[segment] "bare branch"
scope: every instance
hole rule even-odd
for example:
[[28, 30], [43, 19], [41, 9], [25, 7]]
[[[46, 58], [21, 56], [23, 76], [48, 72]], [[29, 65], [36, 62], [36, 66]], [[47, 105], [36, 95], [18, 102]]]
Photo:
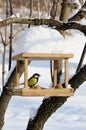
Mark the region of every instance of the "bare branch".
[[63, 30], [64, 31], [68, 29], [76, 29], [84, 33], [85, 37], [86, 35], [86, 25], [83, 25], [79, 23], [75, 22], [67, 22], [69, 23], [64, 23], [62, 24], [64, 25], [60, 26], [60, 30]]
[[0, 27], [9, 25], [10, 24], [16, 23], [17, 24], [27, 24], [38, 25], [42, 25], [42, 24], [54, 26], [59, 26], [60, 23], [61, 25], [61, 23], [52, 19], [35, 19], [25, 18], [21, 18], [13, 17], [15, 18], [10, 17], [2, 21], [0, 21]]
[[16, 23], [17, 24], [29, 24], [37, 26], [38, 25], [48, 25], [52, 27], [54, 27], [52, 26], [56, 27], [56, 29], [60, 31], [60, 30], [64, 30], [62, 31], [69, 29], [77, 29], [84, 33], [86, 36], [86, 25], [83, 25], [79, 23], [75, 22], [62, 23], [62, 22], [54, 20], [55, 19], [32, 19], [24, 18], [20, 18], [14, 17], [16, 18], [9, 18], [2, 21], [0, 21], [0, 28], [2, 26], [6, 26], [10, 24]]
[[5, 41], [4, 40], [1, 32], [0, 32], [2, 43], [4, 45], [5, 45]]

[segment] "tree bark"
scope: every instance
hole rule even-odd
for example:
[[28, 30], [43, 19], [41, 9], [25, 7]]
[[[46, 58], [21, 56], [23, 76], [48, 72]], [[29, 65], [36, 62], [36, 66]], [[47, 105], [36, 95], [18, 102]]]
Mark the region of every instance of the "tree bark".
[[51, 3], [53, 3], [50, 13], [51, 18], [55, 19], [57, 10], [58, 0], [53, 0], [53, 2]]
[[64, 23], [62, 24], [64, 25], [60, 26], [60, 30], [75, 29], [76, 29], [84, 33], [85, 37], [86, 35], [86, 25], [82, 25], [76, 22], [67, 22], [69, 23]]
[[[12, 38], [13, 32], [13, 26], [14, 25], [10, 24], [10, 33], [9, 40], [10, 38], [9, 51], [9, 66], [8, 70], [12, 69], [11, 68], [12, 58], [12, 40], [13, 36]], [[10, 6], [10, 16], [14, 15], [13, 14], [12, 2], [13, 1], [9, 0]]]
[[86, 36], [86, 25], [83, 25], [76, 22], [72, 22], [64, 23], [63, 21], [63, 23], [59, 21], [53, 20], [55, 19], [34, 19], [22, 18], [18, 18], [14, 17], [16, 18], [9, 18], [5, 20], [1, 21], [0, 22], [0, 27], [5, 26], [6, 26], [13, 23], [20, 24], [29, 24], [37, 26], [40, 25], [48, 25], [52, 27], [54, 26], [54, 28], [55, 26], [58, 31], [64, 30], [62, 31], [69, 29], [75, 29], [79, 30], [85, 34]]
[[32, 18], [33, 6], [33, 0], [30, 0], [30, 13], [29, 17]]
[[37, 3], [37, 18], [40, 18], [40, 0], [38, 0]]
[[86, 1], [80, 10], [79, 8], [79, 10], [73, 17], [69, 18], [68, 22], [69, 21], [79, 21], [84, 18], [86, 18]]
[[85, 45], [80, 59], [76, 72], [77, 73], [80, 69], [84, 60], [86, 53], [86, 42]]
[[[1, 130], [4, 124], [4, 116], [7, 108], [10, 100], [11, 100], [12, 95], [9, 95], [7, 92], [9, 88], [10, 92], [11, 92], [16, 85], [16, 67], [11, 74], [6, 84], [3, 89], [3, 92], [0, 98], [0, 130]], [[24, 71], [24, 63], [22, 62], [19, 64], [21, 65], [20, 70], [20, 76]]]
[[71, 9], [71, 0], [63, 0], [62, 5], [62, 7], [60, 19], [62, 21], [67, 22], [70, 15]]
[[[64, 22], [68, 22], [68, 20], [71, 10], [71, 0], [63, 0], [62, 4], [61, 15], [60, 16], [60, 20]], [[63, 36], [65, 37], [65, 31], [62, 30], [60, 31]]]
[[[49, 97], [48, 99], [44, 99], [43, 102], [39, 108], [37, 113], [35, 117], [33, 118], [35, 119], [30, 119], [28, 123], [27, 129], [25, 130], [42, 130], [44, 125], [44, 124], [51, 115], [60, 107], [65, 103], [68, 97]], [[85, 81], [86, 81], [86, 64], [82, 69], [69, 80], [69, 82], [74, 89], [74, 91], [78, 88], [79, 88], [80, 85]], [[64, 87], [64, 84], [63, 85]]]

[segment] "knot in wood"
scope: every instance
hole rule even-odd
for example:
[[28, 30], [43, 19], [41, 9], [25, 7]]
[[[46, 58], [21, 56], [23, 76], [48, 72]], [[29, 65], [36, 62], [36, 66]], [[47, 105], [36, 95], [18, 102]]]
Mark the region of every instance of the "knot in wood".
[[72, 3], [65, 1], [66, 2], [62, 2], [61, 5], [61, 6], [66, 5], [64, 6], [72, 7]]

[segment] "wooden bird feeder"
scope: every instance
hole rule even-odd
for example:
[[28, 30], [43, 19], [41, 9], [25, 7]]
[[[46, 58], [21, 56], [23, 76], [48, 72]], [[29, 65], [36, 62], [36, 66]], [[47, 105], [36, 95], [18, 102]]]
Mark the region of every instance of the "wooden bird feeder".
[[[16, 86], [13, 91], [12, 93], [13, 95], [24, 96], [73, 96], [73, 91], [75, 91], [71, 88], [67, 88], [68, 84], [68, 59], [73, 57], [73, 54], [65, 54], [49, 53], [23, 53], [19, 54], [15, 56], [13, 56], [12, 60], [16, 60]], [[33, 88], [29, 88], [28, 85], [28, 62], [34, 60], [40, 60], [41, 63], [41, 60], [49, 60], [47, 61], [51, 60], [54, 61], [54, 71], [53, 69], [54, 75], [53, 82], [53, 86], [52, 88], [48, 88], [44, 89], [43, 87], [37, 85], [37, 86]], [[65, 68], [65, 88], [63, 88], [61, 84], [57, 84], [57, 71], [56, 64], [59, 59], [64, 60]], [[19, 86], [20, 84], [20, 80], [19, 82], [20, 78], [20, 61], [23, 60], [24, 62], [24, 88], [20, 88]]]

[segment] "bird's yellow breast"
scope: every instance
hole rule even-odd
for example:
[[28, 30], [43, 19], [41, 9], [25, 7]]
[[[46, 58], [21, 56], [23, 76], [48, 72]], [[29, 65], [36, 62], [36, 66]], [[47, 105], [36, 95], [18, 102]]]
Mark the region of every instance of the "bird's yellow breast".
[[28, 86], [31, 87], [35, 85], [38, 81], [35, 77], [33, 77], [29, 80], [28, 81]]

